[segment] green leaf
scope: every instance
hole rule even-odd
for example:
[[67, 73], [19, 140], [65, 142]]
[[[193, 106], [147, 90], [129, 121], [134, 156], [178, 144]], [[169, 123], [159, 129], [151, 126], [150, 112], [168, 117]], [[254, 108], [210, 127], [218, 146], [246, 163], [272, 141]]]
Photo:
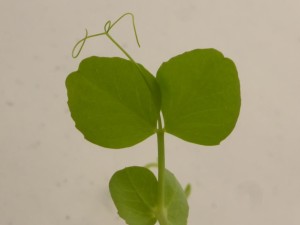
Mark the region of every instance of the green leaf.
[[113, 200], [118, 210], [120, 217], [124, 219], [128, 225], [153, 225], [157, 222], [155, 213], [157, 209], [157, 203], [158, 187], [156, 178], [152, 172], [146, 168], [142, 167], [129, 167], [122, 170], [116, 172], [112, 177], [109, 184], [110, 192]]
[[187, 225], [188, 211], [189, 209], [185, 193], [173, 174], [167, 170], [165, 170], [165, 195], [164, 208], [162, 209], [158, 207], [158, 183], [156, 178], [150, 170], [144, 167], [138, 167], [128, 167], [115, 173], [112, 177], [109, 184], [110, 192], [119, 214], [129, 225], [154, 225], [159, 217], [165, 217], [161, 219], [170, 225]]
[[169, 223], [169, 225], [186, 225], [188, 216], [189, 208], [186, 196], [184, 191], [179, 183], [175, 177], [170, 171], [166, 170], [165, 171], [165, 212], [167, 220]]
[[157, 73], [157, 80], [161, 89], [162, 103], [162, 111], [164, 119], [166, 131], [184, 140], [194, 143], [204, 145], [217, 145], [230, 134], [235, 126], [239, 114], [241, 101], [240, 98], [240, 88], [237, 70], [234, 63], [230, 59], [226, 58], [218, 51], [214, 49], [197, 49], [177, 56], [162, 64]]
[[156, 124], [159, 113], [160, 105], [159, 88], [154, 77], [144, 68], [139, 64], [139, 68], [130, 61], [120, 58], [91, 57], [81, 61], [78, 71], [71, 73], [66, 80], [66, 85], [68, 93], [68, 104], [77, 128], [82, 132], [86, 139], [93, 143], [104, 147], [113, 148], [122, 148], [134, 145], [142, 141], [154, 133], [156, 129]]

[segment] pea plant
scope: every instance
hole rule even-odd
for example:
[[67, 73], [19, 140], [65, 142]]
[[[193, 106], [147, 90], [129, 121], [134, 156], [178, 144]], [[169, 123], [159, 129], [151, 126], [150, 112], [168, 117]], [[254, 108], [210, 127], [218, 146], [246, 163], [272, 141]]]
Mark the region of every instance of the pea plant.
[[75, 46], [72, 53], [74, 59], [79, 55], [87, 39], [98, 36], [106, 36], [117, 47], [123, 52], [128, 59], [116, 57], [100, 57], [92, 56], [81, 61], [78, 70], [68, 75], [66, 82], [69, 108], [77, 129], [84, 135], [85, 139], [95, 144], [106, 148], [117, 149], [126, 148], [137, 144], [156, 133], [158, 151], [157, 176], [147, 167], [134, 166], [125, 168], [116, 172], [112, 177], [109, 183], [110, 194], [120, 216], [128, 225], [153, 225], [158, 221], [160, 225], [187, 225], [189, 207], [186, 194], [173, 173], [165, 168], [165, 155], [164, 134], [168, 133], [188, 142], [208, 146], [217, 145], [231, 133], [235, 126], [239, 114], [241, 102], [240, 95], [240, 88], [237, 70], [233, 61], [228, 58], [224, 57], [222, 53], [214, 49], [197, 49], [175, 56], [160, 66], [155, 77], [141, 64], [137, 63], [120, 45], [111, 35], [110, 31], [122, 19], [126, 16], [131, 17], [136, 40], [139, 45], [133, 13], [126, 13], [114, 22], [109, 21], [105, 24], [103, 33], [91, 35], [86, 34]]

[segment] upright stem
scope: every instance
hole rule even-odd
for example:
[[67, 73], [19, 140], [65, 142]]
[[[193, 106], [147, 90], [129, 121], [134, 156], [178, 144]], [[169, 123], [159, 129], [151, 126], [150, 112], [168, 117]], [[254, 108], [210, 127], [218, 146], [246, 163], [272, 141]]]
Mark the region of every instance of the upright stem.
[[158, 124], [157, 134], [158, 150], [158, 213], [157, 217], [160, 224], [161, 225], [169, 225], [169, 224], [166, 217], [165, 208], [165, 159], [164, 138], [164, 130], [162, 126], [162, 123], [161, 118], [159, 115]]
[[159, 194], [158, 192], [159, 198], [159, 208], [160, 206], [161, 210], [164, 205], [164, 185], [165, 167], [165, 159], [164, 140], [164, 132], [162, 126], [161, 118], [159, 116], [158, 125], [157, 135], [158, 151], [158, 188]]

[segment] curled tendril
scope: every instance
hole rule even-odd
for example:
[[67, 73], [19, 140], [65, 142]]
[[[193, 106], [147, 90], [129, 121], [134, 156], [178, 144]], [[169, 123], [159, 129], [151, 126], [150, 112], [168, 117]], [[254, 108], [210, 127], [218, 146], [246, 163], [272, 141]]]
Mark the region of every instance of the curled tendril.
[[[77, 42], [75, 46], [73, 48], [72, 52], [72, 56], [73, 58], [77, 58], [81, 51], [83, 47], [88, 36], [88, 32], [86, 28], [85, 30], [86, 32], [85, 36], [86, 37]], [[76, 55], [74, 55], [74, 53], [76, 49], [79, 45], [80, 43], [81, 45]]]
[[[86, 40], [93, 37], [105, 35], [107, 36], [109, 35], [109, 31], [122, 19], [126, 16], [131, 16], [132, 20], [133, 27], [136, 41], [138, 46], [140, 47], [140, 45], [139, 40], [137, 35], [135, 23], [134, 16], [132, 13], [125, 13], [114, 22], [112, 23], [110, 20], [105, 23], [104, 28], [104, 32], [88, 36], [88, 31], [86, 28], [86, 32], [85, 37], [78, 41], [75, 45], [72, 51], [72, 56], [73, 58], [77, 58], [81, 52], [85, 44]], [[78, 47], [79, 47], [79, 49], [77, 53], [75, 55], [75, 52]]]
[[107, 34], [109, 32], [112, 27], [111, 22], [110, 20], [106, 22], [104, 26], [104, 30]]

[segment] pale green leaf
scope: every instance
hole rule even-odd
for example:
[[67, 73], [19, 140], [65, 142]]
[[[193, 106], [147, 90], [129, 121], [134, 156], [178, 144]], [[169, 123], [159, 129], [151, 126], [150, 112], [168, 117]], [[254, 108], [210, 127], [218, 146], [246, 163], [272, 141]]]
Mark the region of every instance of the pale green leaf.
[[162, 103], [162, 110], [166, 132], [174, 135], [184, 140], [198, 144], [207, 145], [217, 145], [230, 134], [235, 126], [239, 114], [241, 101], [240, 98], [240, 89], [238, 75], [236, 68], [232, 60], [224, 57], [219, 51], [212, 49], [197, 49], [177, 56], [162, 64], [157, 73], [157, 80], [161, 89]]
[[116, 172], [112, 177], [109, 184], [110, 192], [119, 214], [121, 218], [125, 220], [127, 224], [132, 225], [154, 225], [156, 222], [157, 199], [158, 189], [157, 181], [153, 173], [148, 169], [144, 167], [129, 167], [122, 170]]
[[77, 128], [81, 131], [87, 140], [101, 146], [111, 148], [122, 148], [131, 146], [137, 144], [151, 135], [155, 133], [157, 119], [159, 114], [160, 104], [159, 89], [155, 79], [149, 72], [139, 64], [139, 69], [133, 62], [120, 58], [89, 57], [81, 62], [78, 71], [71, 73], [66, 80], [66, 84], [68, 92], [68, 104]]
[[158, 205], [158, 184], [157, 180], [151, 171], [144, 167], [134, 167], [129, 167], [116, 172], [111, 178], [109, 186], [111, 195], [120, 216], [122, 218], [130, 225], [154, 225], [160, 215], [164, 217], [163, 221], [165, 221], [170, 225], [186, 225], [187, 223], [188, 213], [189, 209], [185, 193], [181, 186], [172, 173], [165, 169], [165, 196], [164, 207], [162, 210]]
[[169, 171], [165, 169], [165, 212], [167, 220], [169, 223], [169, 225], [187, 225], [187, 217], [188, 219], [189, 208], [187, 200], [186, 195], [180, 184], [177, 180], [175, 176]]

